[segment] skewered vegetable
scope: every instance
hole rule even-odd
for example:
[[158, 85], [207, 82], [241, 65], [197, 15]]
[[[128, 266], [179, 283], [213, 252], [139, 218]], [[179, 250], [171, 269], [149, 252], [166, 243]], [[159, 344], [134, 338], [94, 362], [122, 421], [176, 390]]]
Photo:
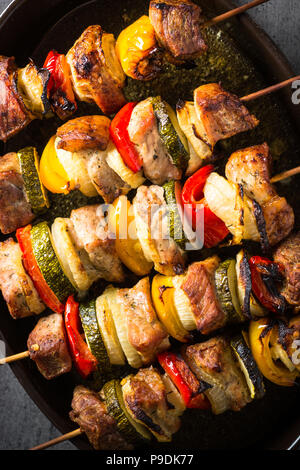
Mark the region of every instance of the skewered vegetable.
[[245, 319], [240, 306], [240, 302], [238, 297], [237, 286], [236, 267], [236, 263], [234, 259], [229, 259], [222, 262], [218, 267], [215, 272], [215, 282], [218, 295], [222, 308], [226, 313], [230, 322], [243, 322]]
[[239, 299], [242, 311], [244, 316], [248, 318], [264, 316], [266, 312], [262, 305], [256, 300], [252, 292], [252, 283], [251, 272], [249, 264], [247, 255], [244, 249], [243, 249], [238, 252], [236, 259], [237, 285]]

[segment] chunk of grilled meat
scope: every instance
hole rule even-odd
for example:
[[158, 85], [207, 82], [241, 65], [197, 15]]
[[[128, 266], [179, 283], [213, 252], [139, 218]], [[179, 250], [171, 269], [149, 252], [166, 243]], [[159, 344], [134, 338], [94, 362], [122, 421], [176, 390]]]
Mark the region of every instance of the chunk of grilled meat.
[[101, 277], [111, 282], [121, 282], [125, 279], [122, 265], [117, 255], [115, 247], [115, 241], [111, 235], [101, 206], [97, 205], [83, 207], [72, 211], [70, 219], [72, 220], [74, 230], [71, 231], [72, 238], [77, 248], [81, 250], [85, 250], [89, 257], [90, 261], [101, 274]]
[[146, 426], [155, 436], [159, 441], [164, 442], [171, 441], [172, 435], [176, 433], [180, 426], [180, 419], [170, 409], [167, 399], [166, 390], [162, 379], [159, 373], [152, 367], [145, 369], [140, 369], [136, 375], [129, 375], [121, 382], [125, 404], [129, 412], [135, 420]]
[[205, 342], [194, 345], [188, 346], [183, 349], [183, 355], [188, 364], [199, 379], [203, 380], [213, 387], [204, 392], [211, 401], [213, 413], [218, 414], [230, 409], [235, 411], [239, 411], [251, 401], [247, 385], [244, 377], [237, 365], [233, 356], [229, 342], [222, 337], [215, 337]]
[[52, 379], [70, 371], [72, 367], [72, 360], [68, 350], [67, 342], [63, 318], [61, 314], [54, 313], [46, 317], [41, 318], [28, 337], [27, 346], [30, 354], [30, 358], [35, 361], [39, 371], [48, 380]]
[[223, 327], [226, 322], [226, 314], [222, 309], [217, 296], [214, 279], [214, 273], [218, 266], [220, 261], [216, 255], [203, 261], [194, 263], [189, 266], [183, 282], [181, 288], [185, 293], [189, 299], [197, 328], [202, 334], [209, 334], [219, 328]]
[[135, 145], [143, 163], [143, 170], [145, 175], [152, 183], [160, 185], [170, 180], [179, 180], [182, 175], [182, 171], [173, 163], [169, 154], [159, 134], [156, 119], [151, 101], [151, 97], [137, 104], [133, 110], [128, 127], [128, 132], [131, 142]]
[[13, 233], [18, 228], [30, 223], [35, 218], [30, 205], [27, 199], [18, 159], [16, 153], [9, 153], [0, 158], [0, 229], [3, 234]]
[[285, 282], [281, 293], [285, 298], [289, 304], [293, 306], [298, 310], [300, 309], [300, 232], [291, 235], [277, 247], [274, 253], [274, 261], [282, 266], [284, 270]]
[[169, 231], [169, 212], [164, 197], [164, 188], [152, 185], [148, 187], [144, 186], [140, 186], [133, 201], [133, 205], [136, 221], [137, 235], [141, 244], [146, 259], [154, 263], [155, 270], [162, 274], [169, 275], [182, 274], [185, 266], [185, 257], [184, 253], [176, 242], [171, 237]]
[[200, 134], [200, 138], [208, 145], [213, 148], [218, 141], [255, 128], [259, 123], [255, 116], [250, 113], [237, 96], [226, 91], [222, 88], [220, 84], [214, 83], [199, 86], [194, 92], [194, 101], [196, 113], [199, 122], [198, 123], [197, 129]]
[[132, 346], [139, 352], [142, 357], [143, 363], [147, 364], [153, 361], [158, 353], [169, 348], [168, 336], [166, 330], [158, 319], [151, 300], [150, 283], [149, 278], [147, 277], [138, 282], [132, 289], [120, 289], [118, 293], [119, 302], [123, 317], [127, 320], [128, 339]]
[[111, 114], [119, 110], [126, 102], [122, 90], [124, 85], [125, 77], [115, 52], [115, 41], [113, 35], [105, 33], [99, 25], [92, 25], [87, 28], [69, 51], [66, 57], [70, 67], [74, 91], [79, 100], [91, 103], [95, 102], [104, 114]]
[[72, 152], [76, 152], [87, 149], [93, 149], [106, 150], [109, 140], [109, 132], [110, 120], [104, 116], [95, 115], [93, 116], [84, 116], [70, 120], [57, 129], [56, 135], [60, 138], [57, 148], [60, 148]]
[[72, 410], [69, 415], [71, 420], [78, 424], [83, 432], [85, 432], [92, 446], [97, 450], [131, 450], [133, 447], [126, 442], [119, 432], [115, 420], [108, 414], [105, 403], [101, 401], [99, 394], [92, 391], [82, 386], [77, 386], [74, 391], [72, 403]]
[[276, 244], [289, 235], [294, 225], [294, 212], [287, 202], [285, 198], [278, 196], [275, 189], [270, 181], [270, 176], [272, 157], [268, 146], [265, 142], [264, 144], [251, 147], [237, 151], [231, 155], [226, 166], [226, 176], [229, 180], [242, 186], [246, 194], [260, 205], [264, 220], [267, 238], [270, 245]]
[[11, 237], [5, 241], [0, 243], [0, 287], [3, 296], [7, 304], [11, 316], [15, 319], [26, 317], [35, 314], [41, 313], [45, 308], [30, 278], [25, 271], [22, 262], [22, 254], [18, 244]]
[[200, 7], [189, 0], [151, 0], [149, 8], [149, 18], [155, 30], [158, 39], [161, 45], [175, 58], [181, 60], [190, 60], [196, 58], [208, 50], [202, 35], [201, 26], [203, 22], [202, 11]]
[[27, 126], [35, 117], [27, 110], [22, 97], [17, 87], [18, 75], [18, 71], [14, 57], [7, 57], [0, 55], [0, 140], [6, 141], [6, 140], [19, 132]]

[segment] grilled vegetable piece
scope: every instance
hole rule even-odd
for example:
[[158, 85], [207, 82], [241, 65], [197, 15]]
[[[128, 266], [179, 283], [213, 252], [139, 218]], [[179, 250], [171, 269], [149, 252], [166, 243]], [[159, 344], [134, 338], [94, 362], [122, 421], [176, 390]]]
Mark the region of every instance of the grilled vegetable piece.
[[285, 279], [284, 285], [281, 293], [285, 298], [289, 304], [293, 306], [297, 311], [300, 307], [300, 232], [291, 235], [277, 247], [274, 253], [274, 261], [282, 266]]
[[63, 149], [70, 152], [77, 152], [81, 150], [94, 149], [105, 150], [107, 147], [109, 139], [109, 131], [110, 121], [106, 116], [93, 115], [91, 116], [84, 116], [70, 120], [57, 129], [56, 135], [60, 139], [57, 145], [57, 149]]
[[105, 400], [108, 412], [115, 421], [118, 430], [125, 440], [131, 443], [136, 444], [142, 441], [151, 441], [151, 434], [147, 431], [146, 427], [131, 416], [125, 405], [121, 386], [119, 380], [113, 380], [106, 383], [101, 391], [101, 395]]
[[237, 358], [239, 366], [245, 377], [250, 393], [251, 399], [259, 399], [263, 397], [265, 393], [265, 389], [262, 375], [256, 364], [251, 351], [242, 335], [238, 335], [232, 339], [230, 344]]
[[284, 238], [288, 236], [292, 229], [294, 224], [294, 212], [285, 199], [278, 196], [274, 187], [270, 182], [270, 178], [272, 158], [268, 144], [264, 144], [251, 147], [240, 150], [232, 154], [227, 163], [226, 168], [226, 177], [231, 181], [242, 186], [247, 196], [253, 199], [260, 205], [264, 220], [266, 233], [268, 241], [271, 245], [275, 245]]
[[169, 408], [165, 386], [159, 373], [152, 367], [145, 369], [140, 369], [136, 375], [130, 375], [123, 379], [121, 383], [124, 400], [127, 409], [130, 414], [137, 422], [146, 426], [156, 438], [159, 442], [170, 442], [173, 434], [177, 432], [180, 426], [180, 420]]
[[185, 347], [183, 351], [184, 358], [199, 380], [203, 380], [213, 387], [206, 390], [205, 394], [211, 402], [213, 414], [219, 414], [230, 409], [234, 411], [239, 411], [251, 401], [250, 395], [248, 389], [245, 379], [235, 362], [229, 342], [222, 337], [215, 337], [205, 342]]
[[0, 125], [0, 140], [5, 141], [19, 132], [27, 126], [35, 117], [26, 107], [22, 97], [17, 87], [18, 77], [18, 71], [14, 57], [7, 57], [0, 55], [0, 81], [1, 91], [0, 114], [1, 118]]
[[226, 92], [219, 84], [211, 83], [212, 84], [203, 85], [194, 90], [194, 96], [195, 110], [199, 122], [197, 128], [200, 132], [199, 136], [206, 144], [213, 148], [219, 140], [228, 138], [239, 133], [253, 129], [260, 123], [253, 114], [252, 116], [236, 95]]
[[72, 367], [72, 360], [68, 350], [68, 347], [63, 318], [61, 314], [55, 313], [40, 319], [28, 338], [27, 344], [28, 350], [30, 354], [30, 358], [35, 361], [39, 371], [48, 381], [70, 371]]
[[42, 275], [48, 286], [60, 302], [64, 302], [68, 296], [74, 292], [74, 288], [67, 277], [65, 276], [57, 256], [53, 247], [52, 236], [48, 224], [45, 222], [41, 222], [31, 228], [30, 235], [33, 253]]
[[74, 391], [72, 403], [72, 410], [70, 413], [70, 419], [79, 425], [81, 430], [85, 432], [91, 444], [95, 450], [132, 450], [132, 445], [128, 444], [119, 431], [115, 419], [108, 413], [107, 406], [100, 398], [99, 394], [88, 389], [82, 386], [77, 386]]
[[128, 339], [133, 348], [140, 354], [144, 364], [152, 362], [155, 358], [157, 353], [167, 349], [170, 345], [168, 339], [168, 335], [164, 327], [157, 318], [156, 312], [153, 307], [150, 290], [150, 282], [148, 276], [139, 281], [135, 286], [130, 289], [120, 289], [118, 292], [118, 301], [120, 305], [121, 314], [126, 321], [128, 334]]
[[115, 245], [118, 256], [123, 263], [132, 271], [139, 276], [143, 276], [149, 274], [153, 266], [153, 263], [146, 260], [140, 243], [137, 237], [137, 233], [133, 207], [132, 205], [126, 196], [119, 196], [109, 208], [109, 229], [116, 235]]
[[265, 312], [264, 308], [260, 304], [255, 298], [252, 292], [252, 286], [251, 273], [247, 255], [246, 251], [243, 249], [238, 252], [236, 259], [236, 266], [237, 284], [238, 294], [242, 312], [244, 316], [248, 318], [264, 316]]
[[110, 140], [107, 147], [106, 152], [106, 161], [108, 165], [121, 179], [123, 181], [131, 188], [136, 188], [144, 183], [145, 179], [143, 176], [142, 171], [134, 172], [125, 164], [123, 159], [116, 147], [114, 143]]
[[229, 259], [222, 262], [217, 268], [214, 275], [216, 288], [219, 300], [223, 310], [227, 316], [227, 321], [235, 323], [243, 322], [245, 318], [242, 312], [239, 301], [237, 287], [236, 264], [235, 259]]
[[33, 147], [27, 147], [20, 150], [17, 154], [21, 172], [23, 178], [26, 195], [31, 207], [33, 212], [38, 215], [46, 211], [49, 207], [49, 202], [47, 196], [46, 191], [41, 182], [39, 174], [39, 158], [36, 149]]
[[161, 187], [152, 185], [151, 187], [140, 186], [133, 201], [134, 212], [136, 221], [137, 234], [146, 258], [149, 261], [153, 261], [155, 270], [162, 274], [171, 275], [180, 274], [183, 272], [185, 264], [185, 258], [184, 254], [176, 242], [170, 237], [168, 220], [169, 216], [169, 212], [164, 197], [164, 191]]
[[181, 203], [181, 186], [180, 182], [176, 181], [171, 181], [164, 184], [164, 195], [169, 211], [170, 235], [179, 245], [184, 250], [187, 241], [188, 241], [185, 235], [183, 225], [183, 213]]
[[0, 158], [0, 229], [3, 234], [8, 234], [25, 225], [31, 222], [35, 217], [30, 204], [27, 198], [26, 194], [24, 181], [21, 172], [20, 164], [16, 153], [8, 153]]
[[212, 159], [212, 152], [210, 147], [200, 138], [201, 128], [201, 122], [200, 125], [200, 130], [198, 130], [198, 124], [199, 122], [196, 115], [194, 103], [189, 101], [183, 101], [179, 100], [176, 107], [178, 122], [188, 141], [190, 158], [189, 157], [188, 166], [186, 172], [187, 177], [191, 175], [203, 165]]
[[128, 76], [134, 79], [146, 81], [156, 78], [160, 72], [162, 67], [162, 51], [159, 47], [156, 38], [154, 29], [150, 22], [149, 17], [144, 15], [137, 20], [122, 31], [116, 41], [116, 53], [119, 59], [124, 72]]
[[181, 60], [189, 60], [197, 58], [207, 50], [207, 46], [202, 35], [201, 26], [203, 22], [202, 11], [200, 7], [189, 0], [151, 0], [149, 7], [149, 18], [155, 30], [159, 43], [174, 57]]
[[247, 195], [243, 193], [242, 188], [238, 185], [227, 180], [213, 171], [208, 177], [204, 189], [204, 196], [211, 211], [224, 222], [230, 232], [233, 236], [233, 243], [238, 244], [244, 239], [248, 239], [259, 242], [261, 238], [255, 215], [255, 203]]
[[50, 72], [46, 69], [37, 67], [31, 59], [29, 63], [25, 68], [18, 70], [18, 89], [22, 96], [26, 107], [34, 116], [40, 119], [51, 116], [51, 109], [48, 97], [48, 84], [50, 76]]
[[101, 205], [92, 205], [73, 210], [70, 218], [73, 224], [74, 231], [71, 226], [71, 236], [75, 244], [76, 250], [83, 250], [87, 255], [90, 262], [99, 273], [101, 277], [111, 282], [122, 282], [124, 279], [123, 269], [115, 248], [115, 241], [110, 231]]
[[101, 273], [92, 265], [86, 252], [77, 248], [75, 243], [72, 238], [72, 234], [74, 230], [73, 222], [70, 219], [56, 218], [51, 228], [52, 239], [55, 250], [64, 272], [76, 290], [84, 294], [97, 279], [101, 278]]
[[98, 363], [98, 367], [101, 372], [109, 371], [110, 367], [109, 357], [104, 343], [102, 338], [97, 319], [96, 306], [95, 300], [92, 300], [87, 302], [79, 304], [79, 310], [81, 321], [85, 336], [86, 342], [91, 352], [96, 359]]
[[170, 155], [159, 133], [157, 120], [154, 113], [152, 102], [152, 97], [142, 101], [135, 106], [132, 112], [128, 127], [128, 134], [131, 141], [134, 145], [140, 157], [142, 163], [144, 174], [152, 183], [160, 185], [169, 180], [177, 180], [181, 179], [182, 173], [181, 169], [174, 164]]
[[95, 102], [104, 114], [111, 114], [117, 111], [126, 103], [122, 91], [124, 85], [125, 77], [115, 52], [115, 41], [113, 35], [105, 33], [100, 25], [92, 25], [87, 28], [69, 51], [66, 57], [71, 70], [71, 76], [75, 93], [79, 100], [91, 103]]
[[217, 293], [214, 279], [215, 275], [215, 272], [219, 265], [219, 259], [216, 255], [201, 262], [196, 262], [190, 265], [181, 285], [181, 288], [187, 296], [190, 302], [196, 325], [196, 328], [203, 334], [208, 334], [215, 330], [224, 326], [227, 320], [226, 314], [222, 308]]
[[0, 243], [0, 288], [5, 301], [6, 301], [11, 316], [15, 319], [26, 317], [35, 314], [40, 314], [45, 308], [28, 274], [26, 273], [22, 263], [22, 254], [19, 245], [11, 237], [5, 241]]

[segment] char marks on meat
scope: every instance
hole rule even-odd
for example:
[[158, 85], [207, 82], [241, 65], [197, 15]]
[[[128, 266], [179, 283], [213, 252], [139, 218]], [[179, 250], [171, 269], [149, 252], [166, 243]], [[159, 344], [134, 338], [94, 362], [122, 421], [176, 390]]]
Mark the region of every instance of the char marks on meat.
[[286, 299], [288, 303], [294, 306], [298, 311], [300, 308], [300, 232], [291, 235], [276, 248], [274, 255], [274, 261], [280, 264], [284, 269], [285, 283], [281, 293]]

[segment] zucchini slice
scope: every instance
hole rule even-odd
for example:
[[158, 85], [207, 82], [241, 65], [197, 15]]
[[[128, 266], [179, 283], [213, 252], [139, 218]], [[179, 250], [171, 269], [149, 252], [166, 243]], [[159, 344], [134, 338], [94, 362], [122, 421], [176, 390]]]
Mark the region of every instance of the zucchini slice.
[[226, 314], [229, 322], [234, 323], [239, 322], [243, 322], [245, 318], [241, 310], [240, 303], [238, 296], [237, 288], [236, 267], [236, 263], [234, 259], [228, 259], [219, 265], [215, 272], [215, 281], [218, 297], [222, 307]]
[[239, 335], [231, 340], [231, 346], [237, 358], [240, 368], [244, 375], [249, 389], [251, 398], [254, 399], [259, 399], [263, 397], [265, 393], [265, 389], [262, 375], [254, 359], [251, 351], [247, 344], [242, 335]]
[[180, 184], [178, 181], [173, 180], [168, 182], [163, 185], [164, 193], [164, 197], [169, 209], [169, 225], [170, 235], [183, 250], [188, 241], [185, 235], [183, 227], [182, 220], [180, 212], [181, 211], [180, 200], [180, 193], [181, 189]]
[[107, 299], [105, 291], [102, 295], [97, 298], [96, 303], [96, 314], [99, 328], [101, 332], [102, 338], [106, 348], [111, 364], [116, 365], [125, 365], [125, 357], [121, 346], [118, 338], [112, 314], [109, 303]]
[[115, 173], [126, 183], [132, 188], [136, 188], [142, 185], [145, 180], [142, 171], [135, 173], [129, 168], [125, 164], [122, 158], [114, 144], [110, 139], [107, 149], [105, 150], [106, 156], [106, 162]]
[[258, 303], [251, 291], [252, 286], [250, 269], [249, 267], [247, 254], [243, 248], [238, 253], [236, 257], [236, 267], [237, 281], [238, 293], [239, 299], [243, 314], [248, 318], [264, 316], [266, 313], [265, 309]]
[[106, 298], [111, 311], [115, 326], [118, 338], [126, 358], [130, 366], [134, 368], [138, 368], [142, 367], [142, 360], [139, 354], [131, 344], [128, 339], [128, 334], [126, 318], [124, 316], [117, 297], [118, 295], [118, 289], [111, 286], [109, 286], [105, 291]]
[[33, 212], [37, 215], [41, 214], [47, 210], [50, 206], [45, 188], [42, 184], [39, 175], [39, 158], [36, 149], [33, 147], [27, 147], [20, 150], [17, 154], [18, 159], [20, 166], [22, 176], [24, 183], [25, 191], [29, 202]]
[[112, 380], [105, 384], [102, 390], [105, 400], [108, 412], [115, 420], [119, 431], [128, 442], [135, 444], [145, 440], [149, 442], [151, 439], [151, 435], [148, 431], [145, 426], [135, 421], [131, 416], [127, 410], [124, 402], [122, 390], [119, 380]]
[[98, 361], [98, 368], [101, 372], [105, 372], [110, 370], [110, 363], [108, 354], [98, 325], [96, 311], [96, 306], [95, 299], [87, 302], [80, 304], [79, 309], [80, 316], [87, 344], [91, 352]]
[[[158, 130], [159, 134], [167, 149], [172, 161], [174, 165], [183, 170], [185, 170], [187, 167], [189, 159], [189, 155], [180, 137], [181, 133], [179, 135], [176, 130], [169, 115], [168, 110], [169, 109], [166, 105], [166, 103], [162, 100], [160, 96], [158, 96], [151, 99], [151, 101], [156, 119], [157, 119]], [[175, 115], [176, 123], [177, 119]], [[174, 116], [173, 118], [172, 118], [174, 123]]]
[[47, 284], [54, 293], [61, 303], [71, 294], [75, 293], [75, 289], [67, 277], [64, 273], [58, 258], [54, 249], [51, 233], [48, 224], [45, 222], [41, 222], [31, 228], [31, 238], [32, 248], [36, 261], [43, 276]]

